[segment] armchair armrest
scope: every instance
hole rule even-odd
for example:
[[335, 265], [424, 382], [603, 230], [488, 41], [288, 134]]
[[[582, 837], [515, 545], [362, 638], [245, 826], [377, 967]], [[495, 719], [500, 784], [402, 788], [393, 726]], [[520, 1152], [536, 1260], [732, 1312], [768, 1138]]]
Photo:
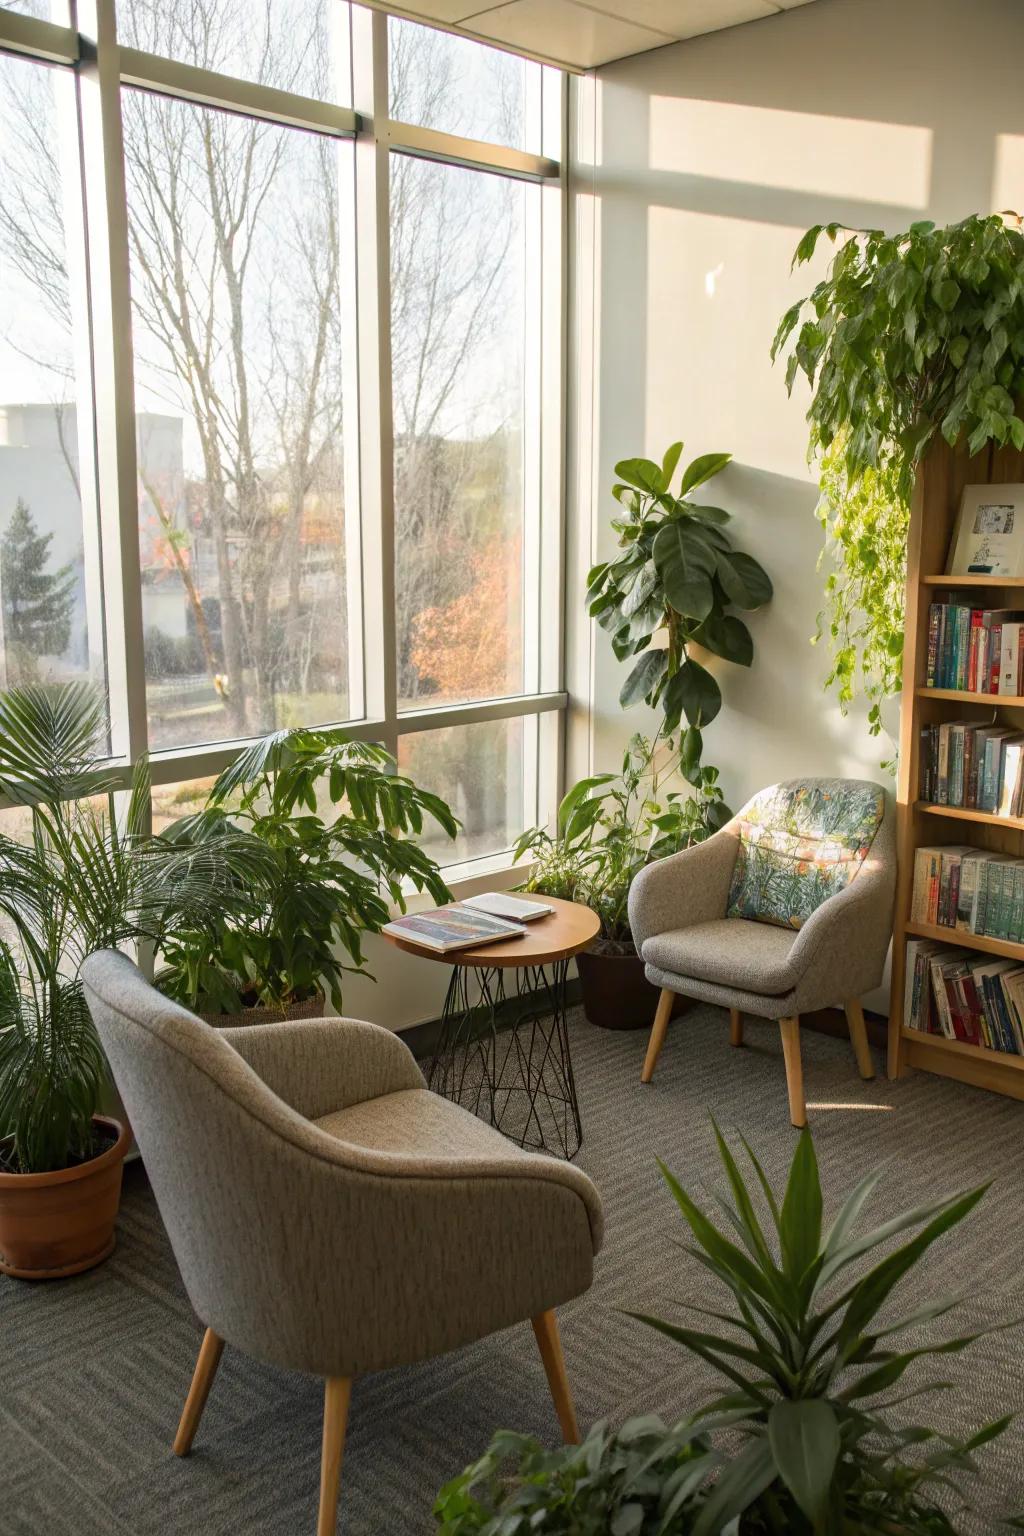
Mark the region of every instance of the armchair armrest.
[[231, 1046], [243, 1057], [270, 1090], [304, 1118], [313, 1119], [373, 1098], [407, 1089], [425, 1087], [424, 1078], [412, 1054], [399, 1036], [382, 1027], [363, 1021], [330, 1017], [318, 1020], [299, 1020], [238, 1027], [219, 1031]]
[[801, 928], [790, 953], [790, 963], [800, 974], [797, 990], [801, 1011], [857, 997], [880, 983], [892, 931], [892, 918], [895, 884], [895, 863], [886, 849], [870, 859], [851, 883], [816, 909]]
[[662, 932], [724, 917], [738, 846], [738, 838], [727, 826], [706, 841], [649, 865], [634, 879], [629, 895], [628, 907], [631, 931], [638, 953], [647, 939]]

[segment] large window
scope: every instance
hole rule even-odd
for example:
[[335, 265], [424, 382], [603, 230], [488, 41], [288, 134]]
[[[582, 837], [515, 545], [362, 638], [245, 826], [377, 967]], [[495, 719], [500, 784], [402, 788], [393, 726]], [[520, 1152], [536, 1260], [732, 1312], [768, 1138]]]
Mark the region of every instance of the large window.
[[340, 724], [393, 750], [401, 767], [450, 800], [465, 826], [457, 847], [435, 850], [448, 864], [500, 854], [526, 824], [547, 813], [557, 794], [561, 519], [561, 79], [552, 69], [337, 0], [80, 0], [73, 31], [63, 3], [0, 3], [0, 378], [0, 682], [89, 675], [108, 690], [114, 759], [151, 754], [156, 828], [253, 735], [295, 724]]

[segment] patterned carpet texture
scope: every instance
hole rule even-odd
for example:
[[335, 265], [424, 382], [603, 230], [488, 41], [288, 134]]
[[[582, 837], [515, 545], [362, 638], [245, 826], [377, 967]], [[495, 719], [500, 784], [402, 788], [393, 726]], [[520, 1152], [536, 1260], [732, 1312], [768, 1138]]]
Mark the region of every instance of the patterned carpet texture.
[[[322, 1396], [320, 1382], [274, 1370], [227, 1350], [190, 1459], [176, 1460], [170, 1446], [201, 1338], [139, 1163], [128, 1167], [117, 1251], [104, 1267], [79, 1279], [35, 1286], [0, 1278], [0, 1532], [7, 1536], [308, 1536], [315, 1530]], [[579, 1161], [602, 1190], [608, 1236], [592, 1292], [562, 1312], [562, 1336], [581, 1424], [651, 1410], [673, 1419], [693, 1411], [717, 1385], [714, 1376], [668, 1341], [620, 1315], [624, 1307], [671, 1315], [674, 1300], [708, 1296], [707, 1277], [681, 1249], [682, 1223], [654, 1167], [660, 1154], [693, 1190], [716, 1179], [708, 1112], [751, 1138], [773, 1177], [781, 1180], [793, 1148], [777, 1028], [750, 1020], [744, 1050], [730, 1049], [726, 1015], [707, 1007], [674, 1022], [652, 1086], [638, 1083], [645, 1036], [601, 1032], [574, 1014], [571, 1035], [585, 1129]], [[898, 1083], [861, 1083], [847, 1042], [807, 1033], [804, 1044], [807, 1097], [830, 1208], [868, 1168], [886, 1162], [876, 1217], [994, 1176], [995, 1184], [961, 1236], [941, 1243], [899, 1299], [900, 1314], [948, 1292], [968, 1292], [961, 1331], [1022, 1315], [1024, 1106], [921, 1074]], [[531, 1330], [527, 1324], [442, 1360], [360, 1381], [354, 1390], [342, 1484], [340, 1531], [346, 1536], [429, 1536], [431, 1505], [438, 1486], [479, 1453], [497, 1426], [519, 1427], [555, 1443], [557, 1427]], [[963, 1431], [1000, 1412], [1024, 1409], [1024, 1329], [992, 1336], [940, 1365], [955, 1391], [914, 1406], [948, 1431]], [[983, 1453], [979, 1511], [963, 1530], [996, 1531], [995, 1510], [1024, 1503], [1024, 1428], [1015, 1425], [999, 1445]]]

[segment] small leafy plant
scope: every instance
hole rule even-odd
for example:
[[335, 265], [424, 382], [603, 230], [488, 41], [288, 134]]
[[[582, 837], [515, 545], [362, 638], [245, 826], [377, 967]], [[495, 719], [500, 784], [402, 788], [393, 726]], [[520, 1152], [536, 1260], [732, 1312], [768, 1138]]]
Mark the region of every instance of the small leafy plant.
[[703, 840], [726, 823], [731, 814], [718, 785], [718, 769], [701, 764], [690, 777], [695, 794], [665, 787], [678, 781], [679, 751], [677, 743], [634, 735], [626, 748], [620, 774], [603, 773], [583, 778], [568, 791], [559, 806], [555, 834], [540, 826], [523, 833], [514, 849], [515, 860], [532, 855], [536, 868], [522, 888], [588, 904], [601, 918], [601, 938], [606, 949], [631, 948], [628, 914], [628, 891], [633, 878], [646, 864]]
[[[429, 817], [453, 838], [459, 826], [445, 802], [396, 772], [393, 757], [377, 745], [350, 740], [341, 729], [298, 728], [276, 732], [254, 744], [218, 777], [203, 810], [174, 824], [166, 838], [211, 846], [241, 830], [266, 849], [269, 866], [256, 907], [241, 919], [227, 911], [215, 929], [176, 930], [162, 946], [165, 966], [157, 981], [166, 994], [207, 1013], [235, 1013], [248, 1006], [282, 1009], [326, 989], [340, 1011], [344, 972], [365, 970], [362, 934], [379, 930], [390, 917], [389, 901], [405, 911], [406, 883], [442, 902], [452, 899], [436, 864], [415, 840]], [[324, 797], [337, 814], [326, 819], [319, 810]]]
[[[809, 457], [822, 457], [820, 515], [838, 568], [826, 591], [829, 615], [822, 626], [833, 635], [835, 663], [826, 686], [837, 686], [842, 706], [852, 699], [858, 664], [870, 698], [870, 729], [880, 730], [879, 703], [900, 689], [907, 520], [916, 467], [938, 433], [952, 446], [964, 438], [972, 455], [990, 442], [1024, 449], [1024, 422], [1016, 407], [1024, 387], [1024, 235], [1017, 215], [972, 216], [945, 228], [923, 220], [894, 236], [877, 229], [856, 231], [837, 223], [814, 226], [800, 239], [793, 266], [812, 261], [822, 236], [839, 245], [825, 278], [783, 315], [772, 346], [773, 360], [788, 349], [786, 388], [803, 372], [811, 387]], [[852, 617], [862, 605], [863, 622]]]
[[[749, 1145], [750, 1182], [716, 1126], [716, 1140], [728, 1190], [717, 1198], [725, 1229], [710, 1218], [662, 1163], [662, 1173], [696, 1244], [688, 1250], [728, 1297], [723, 1310], [694, 1303], [682, 1307], [700, 1320], [693, 1326], [638, 1313], [628, 1314], [679, 1343], [722, 1374], [728, 1389], [671, 1431], [649, 1419], [624, 1428], [617, 1439], [599, 1425], [583, 1445], [543, 1454], [533, 1441], [498, 1436], [487, 1456], [443, 1489], [434, 1511], [444, 1536], [577, 1536], [602, 1529], [620, 1536], [764, 1536], [791, 1533], [795, 1536], [947, 1536], [957, 1530], [947, 1509], [964, 1479], [977, 1471], [973, 1453], [1003, 1432], [1010, 1420], [999, 1418], [961, 1441], [892, 1412], [914, 1399], [950, 1388], [948, 1383], [927, 1380], [905, 1389], [903, 1379], [919, 1361], [960, 1352], [979, 1336], [971, 1332], [900, 1348], [899, 1335], [932, 1324], [955, 1308], [961, 1298], [938, 1299], [892, 1319], [889, 1301], [933, 1245], [971, 1212], [985, 1194], [985, 1185], [896, 1215], [863, 1232], [857, 1227], [882, 1173], [872, 1172], [855, 1187], [826, 1231], [819, 1174], [810, 1132], [802, 1132], [781, 1199]], [[634, 1461], [628, 1448], [642, 1438], [646, 1457]]]
[[696, 459], [683, 470], [677, 493], [670, 492], [684, 444], [670, 446], [660, 466], [642, 457], [617, 463], [612, 491], [625, 515], [612, 522], [622, 554], [591, 569], [587, 581], [588, 613], [610, 634], [614, 653], [620, 661], [639, 656], [621, 690], [620, 703], [625, 708], [643, 700], [663, 714], [661, 734], [671, 738], [686, 719], [680, 746], [680, 764], [689, 775], [697, 772], [703, 751], [702, 730], [720, 712], [722, 697], [716, 678], [688, 653], [693, 644], [738, 665], [751, 666], [754, 645], [747, 626], [731, 609], [753, 610], [770, 601], [773, 586], [763, 568], [749, 555], [734, 548], [723, 527], [731, 518], [726, 510], [692, 501], [692, 493], [721, 472], [732, 459], [728, 453], [708, 453]]

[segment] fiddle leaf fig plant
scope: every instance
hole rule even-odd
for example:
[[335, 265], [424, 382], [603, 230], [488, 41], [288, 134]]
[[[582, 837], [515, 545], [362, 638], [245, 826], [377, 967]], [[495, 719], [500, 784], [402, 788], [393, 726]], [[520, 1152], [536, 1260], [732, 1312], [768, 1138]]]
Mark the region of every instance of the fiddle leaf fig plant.
[[821, 518], [837, 572], [828, 582], [822, 630], [833, 640], [834, 667], [825, 685], [838, 687], [841, 707], [850, 703], [859, 666], [871, 704], [869, 723], [875, 733], [881, 728], [878, 704], [899, 690], [906, 533], [911, 492], [918, 463], [939, 433], [951, 445], [963, 440], [973, 455], [989, 442], [1024, 450], [1024, 421], [1017, 408], [1024, 389], [1024, 236], [1019, 215], [974, 215], [944, 228], [922, 219], [895, 236], [878, 229], [855, 231], [836, 222], [812, 227], [800, 240], [793, 266], [811, 262], [823, 237], [839, 246], [824, 278], [782, 317], [772, 347], [773, 360], [788, 351], [786, 381], [789, 392], [801, 373], [811, 386], [809, 456], [821, 458]]
[[591, 569], [587, 581], [588, 612], [610, 635], [617, 659], [637, 658], [619, 692], [624, 709], [643, 700], [663, 714], [662, 734], [671, 738], [685, 720], [680, 749], [685, 773], [696, 784], [703, 744], [702, 731], [721, 710], [722, 698], [717, 679], [689, 653], [693, 644], [740, 666], [751, 665], [754, 646], [747, 626], [731, 609], [754, 610], [770, 600], [773, 586], [761, 566], [749, 555], [734, 548], [725, 529], [731, 515], [724, 509], [692, 501], [692, 493], [721, 472], [732, 459], [728, 453], [709, 453], [696, 458], [683, 470], [676, 493], [671, 488], [684, 446], [679, 441], [668, 448], [661, 465], [639, 457], [616, 464], [618, 480], [611, 490], [624, 513], [611, 524], [618, 535], [620, 555]]

